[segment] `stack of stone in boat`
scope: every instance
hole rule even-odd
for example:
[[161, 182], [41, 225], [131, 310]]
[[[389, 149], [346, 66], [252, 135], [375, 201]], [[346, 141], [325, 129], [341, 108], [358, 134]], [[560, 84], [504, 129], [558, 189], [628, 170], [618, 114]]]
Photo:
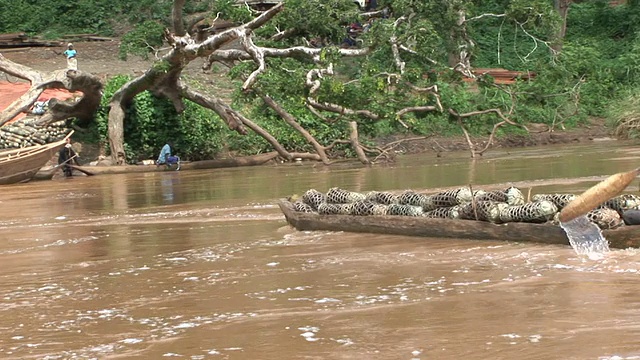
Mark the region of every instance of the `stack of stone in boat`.
[[[313, 189], [307, 191], [293, 203], [295, 210], [300, 212], [317, 213], [321, 215], [347, 215], [366, 216], [385, 215], [418, 216], [430, 218], [443, 218], [485, 221], [496, 223], [521, 222], [541, 223], [550, 222], [557, 224], [557, 216], [562, 208], [576, 198], [576, 194], [537, 194], [532, 196], [531, 201], [526, 201], [520, 189], [512, 187], [502, 190], [485, 191], [480, 189], [472, 192], [469, 186], [433, 194], [424, 194], [409, 190], [398, 194], [374, 191], [365, 194], [332, 187], [326, 194]], [[629, 210], [640, 211], [640, 197], [632, 194], [623, 194], [610, 200], [587, 214], [587, 218], [603, 229], [612, 229], [624, 225], [623, 214]]]
[[32, 119], [23, 119], [4, 126], [0, 127], [0, 149], [7, 149], [20, 148], [37, 145], [42, 145], [60, 140], [66, 136], [71, 131], [66, 126], [66, 121], [61, 121], [55, 122], [45, 126], [38, 125], [36, 121]]

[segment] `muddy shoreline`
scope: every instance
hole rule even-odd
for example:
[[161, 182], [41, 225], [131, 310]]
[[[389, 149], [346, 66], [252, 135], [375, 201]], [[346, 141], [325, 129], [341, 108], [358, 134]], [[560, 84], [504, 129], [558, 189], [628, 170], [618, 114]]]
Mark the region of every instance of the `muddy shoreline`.
[[[494, 151], [498, 149], [527, 147], [551, 145], [574, 144], [581, 144], [599, 141], [618, 141], [612, 134], [612, 130], [606, 126], [606, 119], [592, 119], [590, 123], [576, 128], [566, 130], [560, 129], [551, 130], [545, 125], [539, 124], [535, 127], [539, 130], [532, 130], [528, 135], [511, 135], [495, 138], [492, 145], [486, 152]], [[395, 141], [399, 143], [392, 148], [392, 152], [406, 154], [435, 153], [439, 154], [454, 151], [466, 151], [470, 153], [470, 145], [463, 136], [454, 136], [450, 137], [436, 136], [421, 138], [417, 136], [392, 136], [379, 139], [377, 143], [380, 147]], [[489, 138], [487, 136], [470, 138], [476, 150], [483, 149], [486, 145]]]

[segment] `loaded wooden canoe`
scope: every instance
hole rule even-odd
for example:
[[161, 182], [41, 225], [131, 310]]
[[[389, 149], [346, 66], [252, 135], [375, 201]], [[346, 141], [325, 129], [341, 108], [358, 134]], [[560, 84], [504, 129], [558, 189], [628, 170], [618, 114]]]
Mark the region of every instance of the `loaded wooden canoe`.
[[63, 139], [59, 141], [47, 144], [3, 151], [0, 151], [0, 185], [10, 184], [24, 182], [31, 180], [38, 171], [40, 169], [57, 154], [58, 150], [64, 146], [66, 142], [66, 138], [70, 137], [72, 132]]
[[[299, 231], [338, 231], [364, 233], [371, 233], [438, 238], [450, 238], [474, 240], [499, 240], [506, 241], [569, 245], [569, 241], [563, 229], [558, 226], [550, 224], [518, 223], [496, 224], [487, 222], [468, 220], [444, 219], [436, 219], [420, 217], [400, 216], [362, 216], [340, 215], [320, 215], [316, 213], [295, 212], [292, 202], [282, 198], [278, 204], [288, 223]], [[612, 248], [619, 248], [640, 247], [640, 226], [624, 226], [614, 230], [606, 230], [602, 232]]]

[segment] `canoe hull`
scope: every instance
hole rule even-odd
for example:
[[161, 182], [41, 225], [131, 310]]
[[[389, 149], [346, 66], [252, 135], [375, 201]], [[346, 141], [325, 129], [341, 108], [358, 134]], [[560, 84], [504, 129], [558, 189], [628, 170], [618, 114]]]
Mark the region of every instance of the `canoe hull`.
[[[225, 168], [245, 166], [252, 166], [261, 165], [276, 158], [278, 154], [274, 152], [263, 154], [257, 155], [230, 159], [208, 160], [189, 162], [183, 162], [180, 167], [180, 171], [191, 170]], [[88, 175], [122, 174], [131, 173], [157, 172], [174, 171], [178, 168], [175, 164], [170, 167], [153, 165], [132, 165], [110, 166], [74, 166], [71, 167]]]
[[[338, 215], [320, 215], [313, 213], [304, 213], [295, 211], [292, 203], [286, 200], [280, 200], [278, 204], [288, 223], [299, 231], [336, 231], [385, 234], [432, 238], [450, 238], [474, 240], [494, 240], [551, 244], [570, 245], [563, 228], [549, 224], [518, 223], [496, 224], [479, 221], [447, 219], [435, 219], [420, 217], [398, 216], [360, 216]], [[619, 248], [640, 247], [640, 226], [627, 226], [614, 230], [605, 230], [604, 234], [611, 248]]]
[[35, 146], [19, 149], [9, 150], [0, 152], [0, 185], [4, 185], [25, 182], [31, 180], [41, 168], [57, 154], [58, 150], [65, 145], [65, 139], [52, 143], [40, 146]]

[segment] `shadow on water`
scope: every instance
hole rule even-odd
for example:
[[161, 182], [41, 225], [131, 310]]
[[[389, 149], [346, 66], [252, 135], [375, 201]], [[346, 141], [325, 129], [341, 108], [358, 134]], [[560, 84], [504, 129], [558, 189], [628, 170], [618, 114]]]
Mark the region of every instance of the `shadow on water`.
[[[448, 239], [421, 239], [382, 235], [295, 231], [288, 227], [275, 204], [276, 199], [315, 188], [323, 192], [334, 186], [356, 191], [442, 188], [471, 185], [475, 187], [526, 181], [532, 193], [562, 191], [581, 192], [603, 176], [635, 167], [637, 150], [630, 146], [593, 145], [493, 151], [480, 159], [470, 160], [467, 153], [407, 156], [390, 165], [366, 166], [352, 163], [326, 167], [313, 164], [88, 177], [10, 186], [0, 196], [0, 257], [4, 270], [0, 273], [1, 357], [10, 359], [155, 358], [295, 359], [300, 358], [349, 359], [626, 358], [638, 357], [637, 339], [640, 309], [636, 294], [640, 264], [638, 250], [612, 251], [599, 261], [577, 256], [570, 247]], [[538, 179], [567, 179], [558, 185]]]

